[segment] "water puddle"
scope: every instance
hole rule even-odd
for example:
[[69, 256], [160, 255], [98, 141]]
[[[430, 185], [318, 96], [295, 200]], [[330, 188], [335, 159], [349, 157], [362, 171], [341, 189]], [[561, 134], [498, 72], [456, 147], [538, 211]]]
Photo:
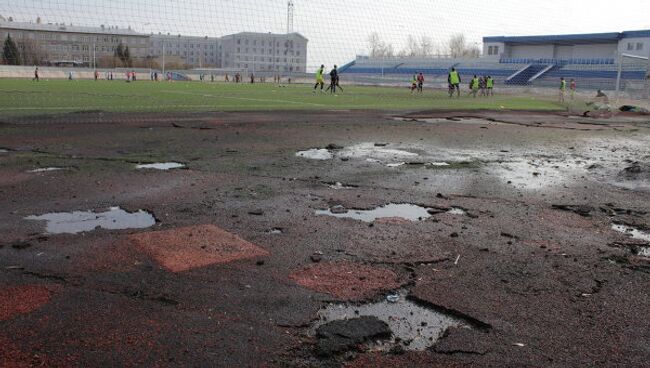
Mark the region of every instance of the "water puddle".
[[0, 154], [4, 153], [8, 153], [9, 151], [5, 149], [0, 149]]
[[330, 189], [341, 190], [351, 189], [355, 189], [359, 187], [351, 185], [344, 184], [340, 182], [336, 182], [334, 183], [326, 183]]
[[383, 341], [371, 343], [370, 350], [383, 351], [391, 350], [395, 346], [402, 346], [405, 350], [418, 351], [423, 351], [434, 345], [449, 327], [468, 327], [463, 321], [435, 311], [422, 307], [406, 299], [406, 292], [388, 296], [391, 301], [386, 300], [378, 303], [359, 305], [331, 304], [321, 309], [318, 313], [318, 320], [315, 325], [313, 332], [319, 327], [333, 321], [347, 320], [362, 317], [375, 317], [387, 324], [392, 332], [392, 339]]
[[119, 207], [111, 207], [107, 212], [97, 213], [90, 211], [76, 211], [68, 213], [51, 213], [39, 216], [30, 216], [25, 218], [26, 220], [39, 221], [46, 221], [46, 232], [50, 234], [74, 234], [91, 231], [101, 228], [109, 230], [134, 229], [148, 228], [156, 224], [156, 219], [149, 213], [142, 210], [132, 213], [127, 212]]
[[425, 166], [438, 167], [445, 167], [450, 166], [452, 165], [446, 162], [431, 162], [429, 163], [425, 163]]
[[455, 207], [452, 207], [447, 213], [452, 215], [463, 216], [467, 215], [467, 213], [464, 209]]
[[41, 168], [30, 170], [29, 169], [28, 173], [41, 173], [50, 172], [67, 170], [67, 168], [57, 167], [49, 167], [45, 168]]
[[311, 150], [300, 151], [296, 153], [296, 157], [301, 157], [306, 159], [319, 160], [331, 160], [334, 156], [332, 152], [326, 149], [309, 149]]
[[401, 158], [418, 157], [419, 155], [415, 153], [399, 149], [387, 148], [384, 145], [378, 146], [374, 143], [363, 143], [345, 148], [338, 154], [343, 158], [353, 159], [351, 158], [359, 159], [363, 158], [376, 160], [381, 162], [382, 161], [392, 160]]
[[503, 123], [492, 121], [487, 119], [477, 118], [457, 118], [453, 117], [451, 118], [438, 118], [418, 119], [419, 122], [424, 122], [433, 124], [450, 123], [466, 124], [475, 125], [503, 125]]
[[585, 161], [566, 162], [556, 162], [540, 160], [534, 160], [530, 161], [524, 161], [510, 162], [492, 165], [490, 168], [491, 172], [495, 174], [503, 181], [522, 189], [541, 189], [552, 186], [563, 184], [571, 180], [576, 180], [585, 174], [589, 163]]
[[402, 162], [398, 163], [394, 163], [388, 164], [385, 166], [392, 168], [403, 166], [407, 164], [406, 162]]
[[136, 165], [136, 169], [151, 169], [167, 171], [168, 170], [183, 168], [185, 167], [185, 165], [180, 163], [174, 162], [165, 162], [167, 163], [162, 163], [144, 164]]
[[273, 228], [266, 231], [266, 234], [273, 235], [278, 235], [283, 234], [283, 229], [281, 228], [276, 228], [278, 227], [274, 228]]
[[361, 210], [355, 209], [347, 210], [343, 208], [331, 208], [327, 210], [316, 210], [316, 215], [330, 216], [340, 218], [348, 218], [371, 223], [378, 219], [395, 218], [399, 218], [411, 221], [422, 221], [432, 216], [427, 212], [428, 208], [410, 204], [390, 204], [370, 210]]
[[[635, 228], [630, 226], [619, 224], [615, 224], [611, 226], [613, 230], [623, 233], [629, 236], [634, 239], [644, 240], [645, 241], [650, 242], [650, 233]], [[647, 255], [650, 256], [650, 254]]]

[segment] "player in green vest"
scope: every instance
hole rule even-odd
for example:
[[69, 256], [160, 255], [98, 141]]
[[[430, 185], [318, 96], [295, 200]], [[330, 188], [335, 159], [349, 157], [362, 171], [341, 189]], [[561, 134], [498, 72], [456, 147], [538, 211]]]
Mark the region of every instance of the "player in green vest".
[[565, 102], [565, 98], [567, 86], [566, 80], [562, 77], [560, 82], [559, 97], [559, 101], [560, 103], [564, 103]]
[[474, 76], [470, 83], [470, 93], [475, 99], [477, 96], [477, 94], [479, 90], [480, 83], [479, 79], [475, 74]]
[[321, 67], [317, 70], [316, 75], [316, 83], [314, 87], [313, 93], [316, 93], [316, 90], [320, 84], [320, 88], [322, 94], [323, 93], [324, 85], [324, 72], [325, 66], [321, 64]]
[[487, 85], [487, 96], [494, 96], [494, 91], [493, 93], [494, 85], [494, 80], [491, 76], [487, 76], [486, 87]]
[[454, 67], [453, 67], [449, 73], [448, 79], [449, 89], [449, 98], [453, 97], [454, 91], [456, 91], [458, 97], [460, 98], [460, 84], [462, 83], [461, 78], [459, 74]]

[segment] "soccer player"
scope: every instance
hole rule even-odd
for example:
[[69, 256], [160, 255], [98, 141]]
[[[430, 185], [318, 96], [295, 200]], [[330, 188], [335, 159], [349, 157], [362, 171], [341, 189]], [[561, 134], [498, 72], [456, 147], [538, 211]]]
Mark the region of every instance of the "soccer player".
[[323, 93], [324, 85], [324, 76], [323, 78], [325, 66], [321, 64], [321, 67], [317, 70], [316, 75], [316, 83], [314, 87], [313, 93], [316, 93], [316, 90], [320, 84], [320, 89], [321, 93]]
[[475, 98], [477, 97], [477, 93], [479, 89], [479, 83], [480, 85], [479, 79], [475, 74], [473, 78], [470, 82], [470, 86], [469, 84], [470, 89], [470, 93], [469, 94], [473, 96]]
[[479, 84], [480, 96], [484, 97], [486, 96], [487, 82], [487, 77], [483, 76], [482, 75], [479, 79]]
[[34, 76], [33, 80], [37, 82], [41, 81], [40, 80], [39, 75], [39, 71], [38, 67], [36, 67], [34, 72]]
[[411, 86], [410, 91], [411, 89], [411, 95], [416, 89], [417, 91], [418, 86], [418, 82], [416, 74], [414, 74], [411, 81]]
[[422, 72], [420, 72], [417, 78], [418, 83], [417, 88], [418, 86], [418, 91], [419, 93], [423, 93], [423, 85], [425, 80], [424, 76]]
[[494, 96], [494, 91], [493, 93], [494, 85], [494, 80], [491, 76], [487, 76], [486, 87], [487, 85], [487, 93], [488, 97], [493, 96]]
[[563, 76], [560, 81], [559, 96], [559, 101], [560, 103], [564, 103], [565, 101], [565, 97], [567, 85], [566, 81]]
[[571, 79], [569, 89], [570, 87], [570, 97], [572, 101], [575, 99], [575, 95], [577, 87], [577, 83], [576, 83], [575, 79]]
[[331, 94], [336, 94], [336, 89], [338, 81], [338, 74], [337, 67], [335, 64], [334, 67], [331, 71], [330, 74], [330, 85], [327, 89], [326, 91], [330, 91]]
[[452, 98], [455, 90], [457, 93], [457, 97], [460, 98], [460, 84], [462, 83], [461, 78], [459, 74], [454, 67], [453, 67], [449, 73], [448, 79], [449, 87], [449, 97]]

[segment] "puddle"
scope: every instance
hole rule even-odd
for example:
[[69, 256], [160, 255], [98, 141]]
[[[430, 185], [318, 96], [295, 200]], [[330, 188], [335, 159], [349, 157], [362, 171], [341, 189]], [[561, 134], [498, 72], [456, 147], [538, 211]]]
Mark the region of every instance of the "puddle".
[[318, 313], [319, 320], [315, 324], [312, 334], [319, 327], [333, 321], [352, 319], [366, 316], [375, 317], [389, 325], [393, 335], [391, 340], [373, 343], [370, 347], [372, 350], [387, 351], [398, 345], [402, 346], [405, 350], [422, 351], [432, 347], [449, 327], [469, 327], [460, 320], [420, 306], [406, 299], [406, 293], [404, 292], [392, 296], [397, 298], [396, 302], [385, 301], [377, 303], [360, 305], [331, 304], [321, 309]]
[[[628, 226], [619, 224], [615, 224], [611, 226], [613, 230], [623, 233], [629, 236], [634, 239], [644, 240], [650, 242], [650, 233], [642, 231], [633, 227]], [[643, 252], [647, 252], [645, 256], [650, 256], [650, 248], [646, 248], [647, 249]]]
[[527, 189], [540, 189], [565, 183], [571, 180], [576, 180], [582, 176], [587, 172], [586, 168], [589, 163], [585, 161], [566, 162], [557, 162], [536, 160], [530, 161], [522, 161], [497, 164], [493, 165], [490, 170], [495, 174], [503, 181], [520, 188]]
[[131, 229], [134, 228], [138, 229], [152, 227], [156, 222], [155, 218], [148, 212], [141, 210], [133, 213], [129, 213], [118, 207], [111, 207], [108, 212], [97, 213], [90, 211], [76, 211], [68, 213], [52, 213], [39, 216], [30, 216], [25, 218], [26, 220], [41, 221], [46, 221], [46, 232], [50, 234], [74, 234], [91, 231], [100, 228], [111, 230]]
[[283, 234], [283, 229], [281, 228], [273, 228], [266, 231], [266, 234], [274, 235], [278, 235]]
[[466, 211], [460, 208], [454, 207], [447, 211], [448, 214], [460, 216], [464, 216], [468, 213]]
[[5, 149], [0, 149], [0, 153], [8, 153], [9, 151]]
[[39, 173], [50, 172], [67, 170], [66, 168], [56, 167], [49, 167], [45, 168], [41, 168], [30, 170], [29, 169], [28, 173]]
[[418, 119], [419, 122], [424, 122], [433, 124], [450, 123], [464, 124], [477, 125], [503, 125], [503, 123], [492, 121], [487, 119], [477, 118], [430, 118], [428, 119]]
[[427, 208], [411, 204], [389, 204], [370, 210], [359, 210], [355, 209], [332, 212], [332, 209], [324, 210], [316, 210], [316, 215], [322, 215], [340, 218], [348, 218], [368, 222], [373, 222], [378, 219], [391, 218], [400, 218], [412, 221], [421, 221], [432, 216], [427, 212]]
[[311, 150], [301, 151], [297, 152], [295, 156], [314, 160], [329, 160], [333, 158], [334, 157], [333, 153], [326, 149], [309, 149]]
[[393, 168], [402, 166], [406, 165], [406, 162], [401, 162], [399, 163], [394, 163], [388, 164], [385, 166]]
[[338, 154], [344, 158], [361, 158], [372, 159], [380, 162], [388, 160], [409, 157], [415, 157], [419, 156], [419, 154], [399, 149], [387, 148], [383, 146], [377, 146], [373, 143], [363, 143], [345, 148]]
[[425, 163], [425, 166], [439, 167], [443, 167], [450, 166], [452, 165], [446, 162], [431, 162], [429, 163]]
[[162, 163], [144, 164], [136, 165], [136, 169], [149, 169], [162, 170], [167, 171], [167, 170], [183, 168], [185, 167], [185, 165], [180, 163], [172, 162], [165, 162], [167, 163]]
[[329, 188], [332, 189], [339, 190], [350, 189], [354, 189], [359, 188], [356, 186], [348, 185], [338, 182], [334, 183], [327, 183]]

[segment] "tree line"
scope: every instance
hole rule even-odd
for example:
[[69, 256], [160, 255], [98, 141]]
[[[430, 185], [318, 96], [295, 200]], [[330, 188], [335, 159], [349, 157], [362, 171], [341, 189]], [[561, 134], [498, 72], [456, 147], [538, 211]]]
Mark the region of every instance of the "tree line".
[[451, 36], [446, 43], [437, 44], [428, 36], [422, 36], [418, 38], [412, 35], [408, 35], [405, 46], [399, 51], [390, 43], [386, 43], [377, 32], [373, 32], [368, 36], [368, 41], [370, 56], [374, 58], [389, 57], [405, 57], [428, 56], [446, 56], [454, 58], [478, 58], [480, 55], [480, 49], [476, 44], [472, 44], [467, 41], [465, 35], [459, 33]]

